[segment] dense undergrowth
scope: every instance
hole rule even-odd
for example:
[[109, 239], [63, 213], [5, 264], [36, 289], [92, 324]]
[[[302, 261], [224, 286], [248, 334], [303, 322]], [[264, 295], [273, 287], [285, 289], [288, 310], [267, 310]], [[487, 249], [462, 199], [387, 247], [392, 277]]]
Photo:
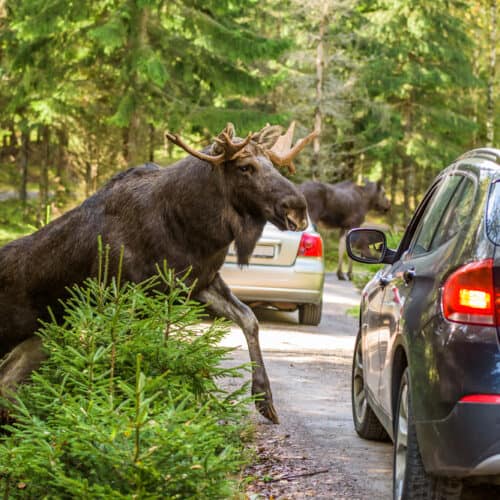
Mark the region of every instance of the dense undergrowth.
[[36, 225], [37, 213], [36, 202], [28, 202], [27, 206], [23, 209], [21, 202], [16, 199], [9, 199], [0, 202], [0, 247], [12, 240], [23, 236], [36, 230]]
[[248, 431], [246, 386], [232, 393], [223, 392], [218, 383], [220, 377], [241, 375], [242, 367], [231, 369], [222, 368], [221, 363], [230, 350], [219, 346], [219, 341], [227, 330], [227, 325], [220, 321], [200, 327], [205, 308], [190, 299], [191, 290], [166, 267], [155, 277], [141, 284], [121, 284], [119, 276], [108, 281], [105, 264], [96, 279], [89, 279], [82, 286], [73, 288], [65, 306], [64, 322], [47, 322], [38, 332], [50, 357], [32, 377], [32, 382], [21, 388], [11, 408], [14, 421], [0, 439], [0, 493], [6, 498], [97, 498], [101, 499], [134, 498], [198, 499], [232, 497], [237, 486], [233, 479], [246, 460], [241, 437]]

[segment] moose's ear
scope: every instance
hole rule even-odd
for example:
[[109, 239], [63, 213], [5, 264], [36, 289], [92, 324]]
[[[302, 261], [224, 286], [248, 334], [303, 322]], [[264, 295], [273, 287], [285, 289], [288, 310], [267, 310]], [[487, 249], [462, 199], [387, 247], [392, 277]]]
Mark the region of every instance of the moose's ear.
[[274, 146], [276, 142], [283, 132], [283, 128], [278, 125], [271, 126], [267, 124], [264, 128], [257, 132], [252, 135], [252, 140], [256, 142], [265, 149], [270, 149]]
[[380, 179], [376, 181], [377, 190], [381, 190], [383, 186], [382, 183], [382, 179]]

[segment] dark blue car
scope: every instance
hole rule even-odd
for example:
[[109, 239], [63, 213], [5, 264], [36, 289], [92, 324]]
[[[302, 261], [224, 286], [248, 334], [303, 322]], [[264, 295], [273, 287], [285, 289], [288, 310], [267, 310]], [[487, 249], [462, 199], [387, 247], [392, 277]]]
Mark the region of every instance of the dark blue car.
[[395, 499], [459, 498], [463, 479], [472, 476], [496, 480], [500, 475], [500, 149], [478, 149], [465, 154], [442, 172], [432, 184], [409, 224], [397, 250], [387, 249], [385, 233], [372, 229], [356, 229], [350, 232], [347, 241], [349, 255], [358, 262], [386, 264], [363, 289], [352, 375], [352, 399], [354, 425], [361, 438], [380, 440], [391, 438], [394, 442], [393, 490]]

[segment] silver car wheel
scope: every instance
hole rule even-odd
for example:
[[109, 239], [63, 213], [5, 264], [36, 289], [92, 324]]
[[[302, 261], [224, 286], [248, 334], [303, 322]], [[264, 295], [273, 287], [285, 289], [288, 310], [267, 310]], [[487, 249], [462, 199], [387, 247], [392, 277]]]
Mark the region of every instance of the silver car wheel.
[[406, 382], [401, 389], [401, 395], [398, 418], [397, 423], [395, 447], [396, 447], [395, 460], [395, 473], [394, 477], [395, 485], [395, 499], [400, 500], [403, 498], [404, 483], [406, 474], [407, 458], [408, 428], [408, 385]]
[[358, 342], [354, 362], [353, 386], [354, 406], [356, 419], [360, 423], [364, 421], [367, 409], [367, 401], [365, 392], [364, 377], [362, 353], [361, 346], [361, 342]]

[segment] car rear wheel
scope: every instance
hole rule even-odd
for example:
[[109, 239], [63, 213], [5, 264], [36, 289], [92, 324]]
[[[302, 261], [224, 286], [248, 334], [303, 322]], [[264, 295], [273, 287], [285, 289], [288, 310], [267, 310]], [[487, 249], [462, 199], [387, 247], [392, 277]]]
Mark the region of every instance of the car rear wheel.
[[352, 405], [352, 412], [355, 429], [359, 436], [365, 439], [380, 441], [384, 441], [389, 439], [388, 434], [373, 411], [366, 397], [364, 377], [363, 360], [361, 342], [361, 336], [359, 332], [358, 333], [355, 344], [352, 369], [351, 387]]
[[322, 314], [322, 301], [318, 304], [303, 304], [299, 306], [299, 324], [312, 325], [316, 326], [320, 323]]
[[406, 368], [402, 376], [401, 380], [396, 413], [393, 469], [393, 500], [451, 500], [460, 498], [462, 486], [461, 480], [456, 479], [435, 477], [426, 473], [419, 449], [413, 415], [408, 368]]

